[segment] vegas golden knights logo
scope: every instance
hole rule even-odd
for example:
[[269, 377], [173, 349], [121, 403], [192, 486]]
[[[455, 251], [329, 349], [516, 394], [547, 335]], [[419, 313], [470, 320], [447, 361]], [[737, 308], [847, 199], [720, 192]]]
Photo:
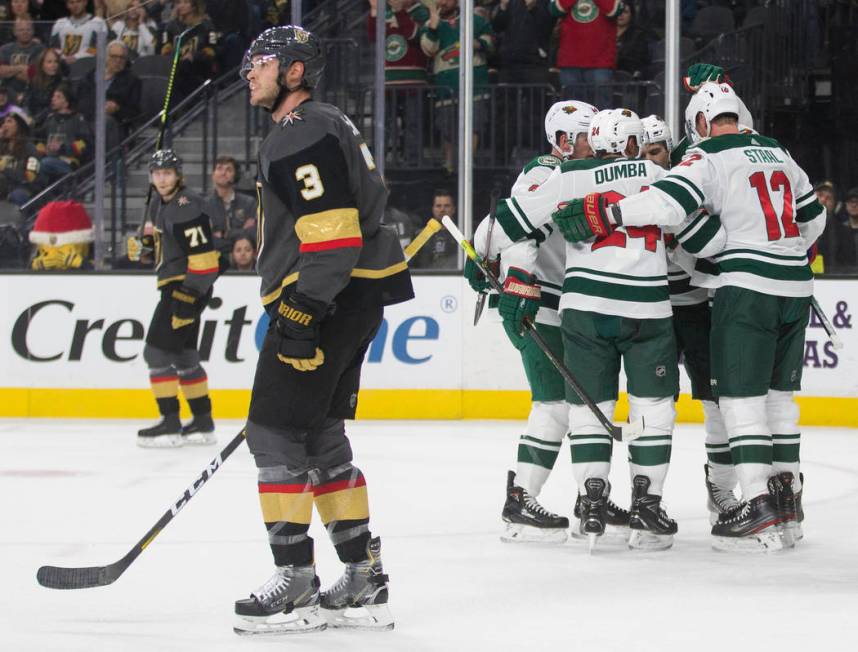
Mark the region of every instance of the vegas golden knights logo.
[[80, 50], [82, 43], [83, 35], [75, 34], [67, 34], [64, 39], [63, 52], [63, 56], [70, 56], [75, 54]]
[[128, 48], [130, 50], [134, 52], [138, 51], [139, 37], [137, 34], [129, 33], [125, 33], [122, 37], [122, 41]]

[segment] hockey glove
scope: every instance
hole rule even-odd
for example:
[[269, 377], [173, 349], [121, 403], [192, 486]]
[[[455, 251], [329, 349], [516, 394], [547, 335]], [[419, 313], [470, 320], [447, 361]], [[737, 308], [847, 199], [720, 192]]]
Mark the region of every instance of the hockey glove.
[[527, 319], [531, 321], [536, 317], [541, 301], [541, 290], [535, 283], [535, 276], [519, 268], [510, 267], [503, 286], [503, 293], [499, 296], [498, 311], [503, 319], [504, 327], [514, 346], [520, 350], [524, 345], [524, 320]]
[[723, 69], [716, 65], [702, 63], [698, 63], [690, 66], [685, 77], [683, 77], [683, 84], [686, 90], [690, 92], [696, 92], [703, 83], [710, 82], [720, 83], [726, 80]]
[[202, 311], [202, 296], [198, 291], [188, 288], [183, 285], [176, 289], [170, 294], [173, 300], [171, 325], [174, 330], [179, 329], [193, 323]]
[[[466, 256], [464, 268], [464, 275], [472, 289], [478, 293], [483, 293], [488, 291], [491, 287], [489, 281], [472, 259]], [[488, 269], [497, 276], [499, 269], [499, 260], [487, 262]]]
[[324, 353], [319, 347], [319, 322], [328, 312], [326, 304], [295, 293], [286, 298], [282, 299], [278, 307], [275, 327], [280, 339], [278, 347], [277, 358], [283, 363], [291, 366], [298, 371], [313, 371], [324, 363]]
[[609, 218], [608, 201], [599, 193], [590, 193], [582, 199], [576, 199], [567, 203], [552, 214], [552, 219], [557, 225], [561, 233], [566, 240], [573, 243], [588, 240], [594, 237], [603, 238], [610, 234], [614, 228]]
[[154, 247], [154, 238], [150, 235], [146, 235], [139, 237], [130, 235], [127, 239], [127, 256], [130, 261], [135, 262], [140, 261], [141, 257], [151, 253]]

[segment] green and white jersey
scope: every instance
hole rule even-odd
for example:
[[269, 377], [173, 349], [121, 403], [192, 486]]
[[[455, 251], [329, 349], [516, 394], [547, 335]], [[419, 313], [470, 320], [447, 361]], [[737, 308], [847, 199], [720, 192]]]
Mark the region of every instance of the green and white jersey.
[[[547, 224], [542, 227], [543, 240], [527, 239], [512, 246], [504, 251], [501, 261], [504, 274], [511, 267], [517, 267], [533, 273], [541, 290], [541, 305], [535, 319], [537, 323], [553, 326], [561, 326], [558, 312], [565, 267], [565, 240], [552, 224]], [[534, 192], [548, 179], [553, 171], [562, 163], [562, 159], [551, 155], [543, 155], [535, 158], [524, 167], [511, 188], [511, 197], [522, 197]]]
[[719, 216], [709, 216], [705, 210], [700, 209], [687, 218], [675, 233], [676, 246], [668, 251], [668, 275], [671, 306], [690, 306], [709, 301], [710, 289], [692, 283], [692, 275], [699, 283], [705, 276], [703, 271], [697, 268], [697, 257], [703, 254], [720, 252], [726, 242], [726, 235], [720, 224]]
[[720, 218], [727, 235], [725, 248], [714, 256], [718, 275], [692, 282], [709, 287], [736, 286], [771, 295], [796, 297], [811, 296], [813, 289], [812, 275], [805, 252], [813, 244], [824, 228], [824, 209], [818, 202], [806, 174], [777, 141], [757, 134], [730, 134], [707, 139], [688, 149], [686, 156], [665, 178], [653, 184], [649, 192], [619, 201], [624, 226], [652, 224], [676, 224], [701, 207]]
[[[560, 307], [634, 318], [662, 318], [671, 316], [664, 240], [660, 228], [644, 226], [618, 229], [609, 236], [596, 242], [566, 244], [565, 269]], [[563, 162], [539, 188], [528, 194], [510, 198], [499, 202], [496, 214], [498, 227], [492, 237], [492, 252], [503, 251], [515, 242], [528, 238], [540, 241], [544, 234], [543, 226], [550, 225], [551, 215], [565, 201], [582, 197], [591, 192], [608, 193], [613, 200], [639, 192], [665, 175], [665, 171], [651, 161], [618, 159], [604, 160], [589, 159]], [[475, 236], [477, 251], [486, 246], [479, 229]]]

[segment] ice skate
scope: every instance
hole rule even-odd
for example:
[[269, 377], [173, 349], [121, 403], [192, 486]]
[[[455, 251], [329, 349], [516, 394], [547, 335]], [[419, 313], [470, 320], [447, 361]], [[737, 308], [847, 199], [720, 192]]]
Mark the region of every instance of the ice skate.
[[726, 489], [718, 486], [710, 480], [709, 465], [704, 463], [705, 480], [707, 491], [707, 507], [709, 511], [710, 525], [715, 525], [720, 515], [735, 510], [740, 504], [732, 489]]
[[[617, 543], [627, 543], [629, 536], [629, 524], [630, 512], [620, 507], [608, 498], [605, 507], [605, 531], [603, 537], [604, 542]], [[574, 517], [579, 519], [579, 527], [573, 527], [571, 531], [571, 537], [578, 539], [589, 538], [580, 532], [581, 495], [579, 495], [576, 500], [573, 512]]]
[[632, 501], [629, 525], [630, 535], [628, 544], [630, 548], [649, 550], [664, 550], [670, 548], [673, 543], [673, 536], [677, 531], [677, 525], [675, 521], [669, 518], [661, 505], [661, 496], [649, 494], [650, 479], [642, 475], [636, 475], [632, 481]]
[[505, 542], [562, 543], [566, 541], [569, 524], [568, 518], [554, 514], [542, 507], [538, 501], [523, 488], [514, 484], [515, 472], [509, 471], [508, 476], [506, 501], [502, 511], [502, 519], [506, 526], [500, 538]]
[[779, 532], [780, 518], [767, 493], [742, 504], [732, 512], [721, 515], [712, 529], [713, 547], [719, 550], [745, 552], [775, 552], [783, 549], [783, 542]]
[[796, 536], [800, 529], [797, 513], [796, 497], [793, 490], [794, 475], [790, 472], [782, 472], [769, 478], [767, 485], [774, 506], [782, 522], [780, 529], [785, 547], [793, 547], [797, 540]]
[[395, 624], [388, 607], [388, 576], [384, 574], [380, 554], [380, 537], [371, 538], [367, 545], [368, 560], [359, 562], [346, 564], [345, 572], [335, 584], [321, 594], [322, 613], [328, 624], [332, 627], [374, 630], [392, 630]]
[[210, 413], [202, 415], [194, 415], [191, 422], [183, 426], [181, 432], [182, 440], [185, 445], [208, 445], [215, 444], [217, 440], [214, 431], [215, 427]]
[[327, 623], [320, 613], [320, 584], [313, 565], [306, 566], [280, 566], [272, 577], [248, 598], [236, 601], [235, 606], [236, 621], [233, 630], [240, 635], [285, 634], [302, 633], [322, 630], [327, 627]]
[[803, 473], [799, 473], [801, 488], [795, 494], [795, 505], [796, 521], [794, 525], [794, 539], [797, 541], [803, 539], [803, 531], [802, 524], [804, 520], [804, 514], [802, 504], [802, 497], [804, 485], [804, 477]]
[[183, 446], [182, 434], [182, 425], [177, 414], [164, 415], [159, 422], [153, 426], [138, 430], [137, 445], [144, 448], [174, 448]]
[[605, 534], [606, 526], [606, 512], [610, 485], [606, 480], [599, 478], [587, 478], [584, 483], [585, 494], [579, 495], [580, 503], [578, 534], [577, 538], [586, 538], [588, 542], [588, 551], [592, 552], [598, 538]]

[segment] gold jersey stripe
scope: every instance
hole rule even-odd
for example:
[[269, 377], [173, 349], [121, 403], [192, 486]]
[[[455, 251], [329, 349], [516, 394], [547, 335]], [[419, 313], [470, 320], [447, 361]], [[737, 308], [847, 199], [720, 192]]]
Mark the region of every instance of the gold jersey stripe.
[[183, 274], [158, 280], [157, 285], [158, 288], [162, 287], [172, 282], [176, 281], [180, 281], [185, 279], [187, 275]]
[[304, 215], [296, 222], [295, 231], [300, 241], [304, 244], [312, 244], [348, 238], [360, 238], [361, 234], [357, 208], [340, 208]]
[[219, 266], [219, 252], [215, 250], [207, 252], [188, 255], [188, 272], [194, 272], [216, 270]]
[[[352, 278], [374, 279], [375, 280], [388, 277], [401, 272], [408, 268], [407, 262], [402, 261], [386, 268], [376, 270], [363, 268], [353, 268], [351, 275]], [[294, 272], [286, 277], [279, 288], [263, 296], [262, 301], [263, 305], [267, 305], [278, 299], [282, 291], [282, 289], [297, 281], [299, 277], [299, 272]]]

